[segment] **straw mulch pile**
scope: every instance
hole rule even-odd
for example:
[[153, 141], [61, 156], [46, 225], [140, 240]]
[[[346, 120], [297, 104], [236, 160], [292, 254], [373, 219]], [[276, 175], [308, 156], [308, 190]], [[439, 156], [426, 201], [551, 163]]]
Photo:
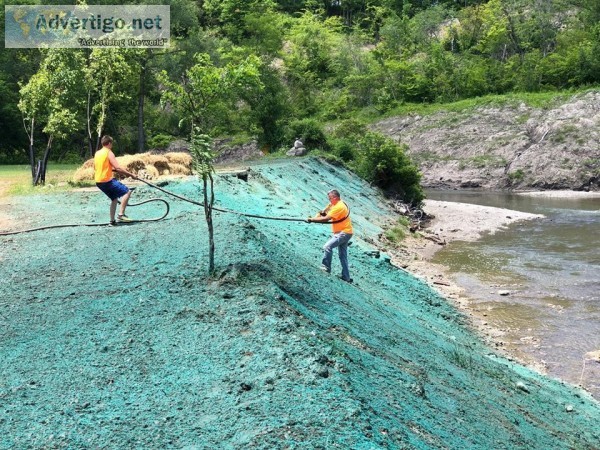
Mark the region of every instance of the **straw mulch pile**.
[[[190, 154], [182, 152], [173, 152], [159, 155], [147, 153], [128, 155], [117, 157], [117, 161], [121, 167], [143, 179], [150, 180], [158, 178], [159, 176], [174, 175], [190, 175], [192, 172], [192, 158]], [[76, 171], [73, 177], [73, 182], [94, 181], [94, 159], [89, 159]], [[115, 178], [120, 179], [125, 177], [115, 172], [114, 174]]]

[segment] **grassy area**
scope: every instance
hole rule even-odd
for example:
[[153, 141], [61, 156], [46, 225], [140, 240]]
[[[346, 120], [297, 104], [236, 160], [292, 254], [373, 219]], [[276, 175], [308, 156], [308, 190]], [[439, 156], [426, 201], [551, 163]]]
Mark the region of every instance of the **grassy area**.
[[407, 234], [409, 230], [410, 221], [407, 217], [403, 216], [399, 216], [396, 224], [385, 231], [385, 236], [390, 242], [394, 244], [398, 244], [403, 241]]
[[80, 166], [77, 164], [53, 164], [51, 163], [48, 168], [45, 186], [32, 186], [31, 167], [27, 165], [6, 165], [0, 166], [0, 196], [21, 195], [25, 195], [35, 193], [43, 193], [54, 192], [58, 189], [68, 190], [72, 188], [72, 178], [74, 171]]
[[400, 105], [383, 114], [373, 114], [373, 111], [367, 108], [357, 114], [360, 118], [368, 122], [378, 121], [388, 117], [405, 116], [413, 114], [417, 114], [423, 116], [430, 115], [441, 112], [468, 112], [480, 107], [500, 107], [510, 105], [519, 105], [521, 102], [530, 107], [543, 109], [550, 108], [567, 101], [573, 96], [584, 94], [588, 92], [596, 92], [597, 88], [587, 89], [555, 92], [555, 91], [535, 93], [513, 93], [502, 95], [490, 95], [461, 100], [451, 103], [408, 103]]

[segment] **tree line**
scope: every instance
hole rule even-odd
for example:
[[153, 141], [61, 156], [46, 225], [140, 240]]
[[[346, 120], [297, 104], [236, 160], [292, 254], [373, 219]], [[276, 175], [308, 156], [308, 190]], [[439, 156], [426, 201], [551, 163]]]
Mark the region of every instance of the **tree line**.
[[[163, 50], [147, 49], [2, 49], [0, 55], [0, 163], [29, 163], [34, 159], [43, 166], [51, 159], [79, 160], [92, 154], [102, 133], [117, 137], [116, 150], [129, 153], [164, 147], [175, 138], [189, 138], [193, 129], [213, 137], [237, 135], [255, 138], [269, 152], [288, 146], [300, 131], [317, 146], [359, 166], [358, 148], [322, 128], [324, 122], [352, 121], [358, 114], [376, 116], [405, 103], [441, 103], [491, 94], [572, 89], [600, 83], [600, 3], [596, 0], [199, 0], [170, 0], [171, 12], [171, 48]], [[111, 4], [103, 0], [93, 4]], [[59, 0], [46, 3], [65, 4]]]

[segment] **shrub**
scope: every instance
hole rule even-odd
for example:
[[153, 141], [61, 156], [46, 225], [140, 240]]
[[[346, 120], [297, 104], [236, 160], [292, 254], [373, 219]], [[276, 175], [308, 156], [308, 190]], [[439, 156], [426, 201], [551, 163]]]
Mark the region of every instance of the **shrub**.
[[335, 128], [332, 133], [332, 136], [339, 139], [351, 139], [356, 138], [363, 135], [367, 132], [367, 128], [365, 124], [360, 121], [356, 119], [347, 119], [340, 122]]
[[347, 119], [340, 122], [333, 130], [329, 142], [333, 153], [344, 161], [348, 162], [354, 160], [357, 155], [357, 142], [361, 136], [367, 132], [366, 126], [358, 120], [354, 119]]
[[338, 157], [342, 160], [348, 162], [354, 160], [356, 156], [356, 142], [351, 141], [350, 139], [332, 139], [330, 142], [333, 154]]
[[158, 134], [148, 139], [148, 147], [152, 149], [167, 149], [172, 141], [176, 139], [176, 138], [170, 135], [162, 134]]
[[400, 145], [389, 138], [374, 132], [368, 132], [357, 141], [357, 158], [353, 165], [357, 174], [368, 181], [391, 193], [398, 195], [405, 201], [418, 206], [425, 197], [424, 193], [420, 185], [421, 175], [418, 169], [405, 153], [406, 145]]
[[318, 121], [314, 119], [303, 119], [290, 122], [286, 128], [285, 137], [285, 145], [290, 146], [293, 144], [296, 138], [300, 138], [304, 145], [308, 150], [317, 149], [326, 150], [330, 149], [327, 139]]

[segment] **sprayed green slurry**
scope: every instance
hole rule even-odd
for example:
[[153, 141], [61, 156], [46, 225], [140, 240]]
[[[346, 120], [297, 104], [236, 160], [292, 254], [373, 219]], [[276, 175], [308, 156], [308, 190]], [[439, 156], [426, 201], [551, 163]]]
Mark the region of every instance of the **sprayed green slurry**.
[[[319, 270], [321, 246], [329, 234], [329, 227], [312, 224], [250, 220], [220, 213], [216, 218], [218, 279], [206, 281], [206, 229], [201, 211], [189, 204], [173, 202], [173, 220], [115, 228], [54, 230], [2, 239], [0, 298], [0, 448], [297, 448], [383, 449], [387, 448], [584, 449], [600, 448], [600, 405], [581, 391], [546, 378], [496, 356], [465, 328], [463, 318], [424, 284], [390, 265], [384, 254], [377, 259], [364, 239], [376, 235], [387, 211], [374, 191], [346, 172], [313, 160], [256, 166], [247, 183], [234, 177], [217, 178], [218, 204], [255, 213], [304, 217], [323, 207], [328, 189], [338, 187], [351, 206], [357, 236], [350, 252], [353, 286]], [[100, 193], [75, 193], [64, 196], [27, 197], [14, 212], [35, 211], [30, 223], [37, 226], [57, 222], [104, 220], [108, 205]], [[170, 184], [168, 188], [199, 199], [198, 185], [191, 183]], [[137, 199], [156, 195], [145, 187], [136, 192]], [[154, 214], [132, 210], [131, 215]]]

